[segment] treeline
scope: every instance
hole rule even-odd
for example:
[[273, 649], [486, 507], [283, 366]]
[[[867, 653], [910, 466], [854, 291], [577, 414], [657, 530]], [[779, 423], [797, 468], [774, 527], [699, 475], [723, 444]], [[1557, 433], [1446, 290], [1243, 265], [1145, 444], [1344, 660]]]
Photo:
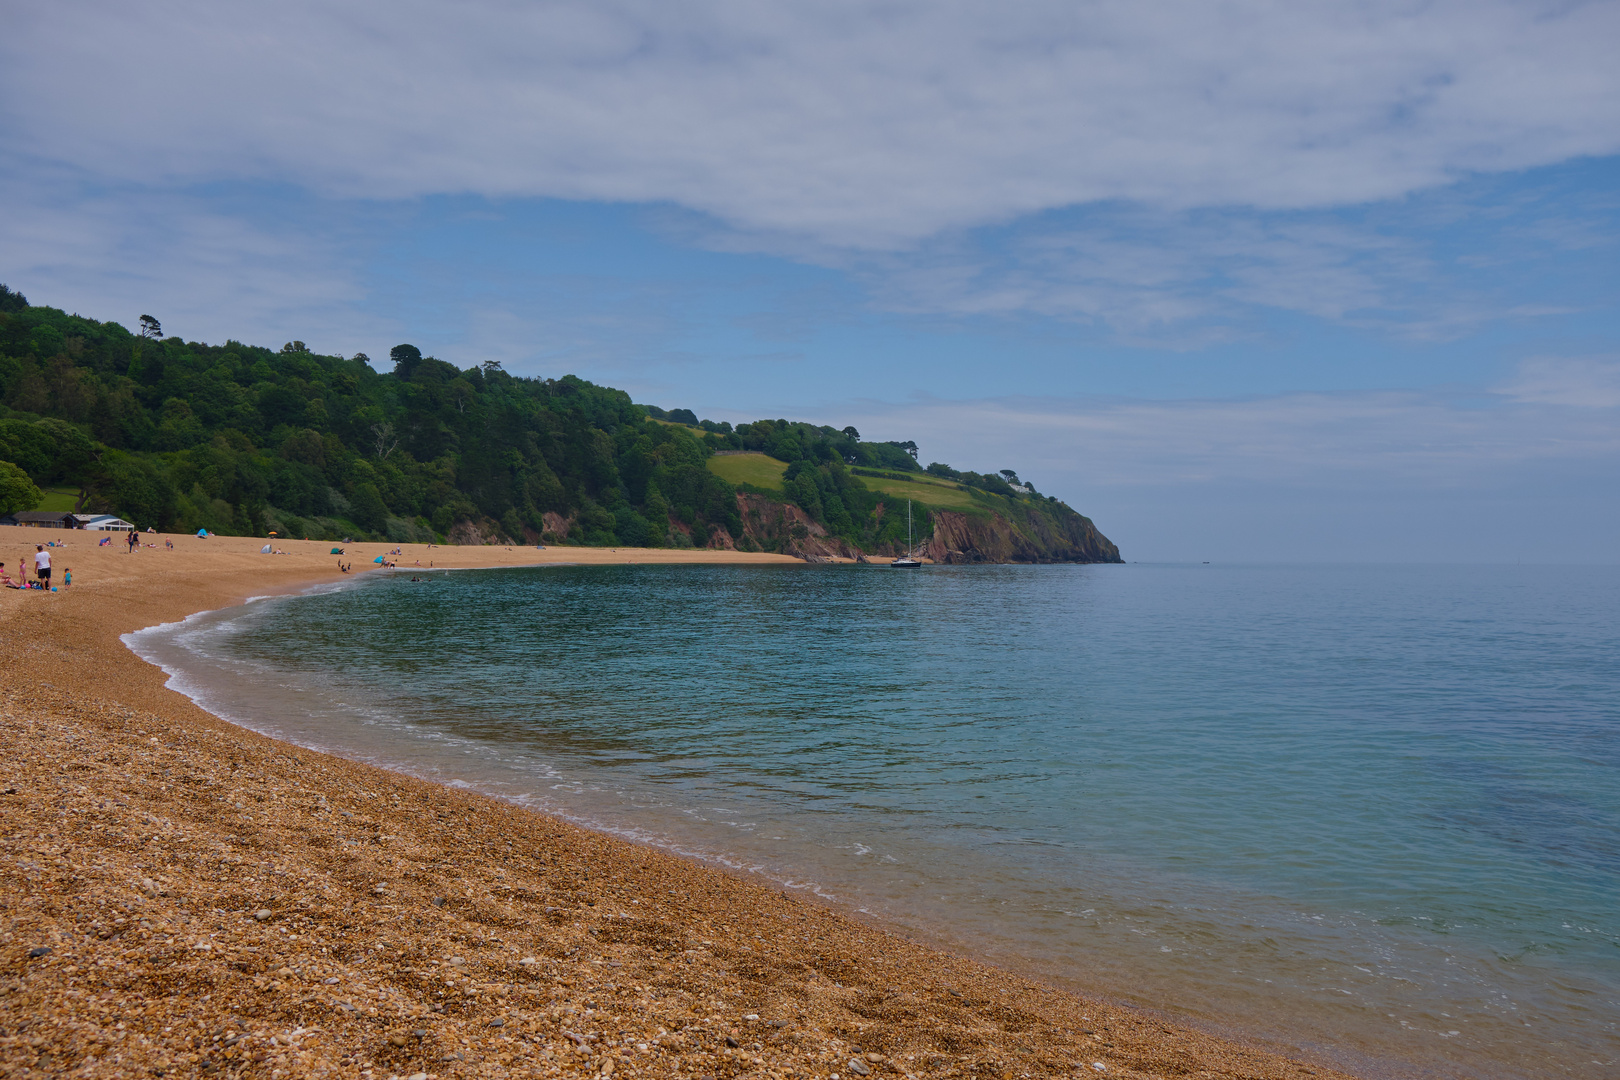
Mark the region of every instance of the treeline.
[[363, 354], [348, 358], [315, 354], [296, 341], [276, 351], [231, 341], [215, 346], [163, 336], [155, 319], [140, 333], [27, 303], [7, 289], [0, 317], [0, 460], [13, 460], [40, 483], [78, 486], [84, 509], [104, 509], [161, 529], [253, 535], [372, 536], [401, 541], [443, 538], [459, 523], [475, 523], [514, 539], [540, 539], [559, 518], [569, 520], [571, 538], [587, 543], [656, 545], [696, 539], [712, 524], [740, 529], [732, 489], [703, 466], [710, 450], [682, 428], [648, 424], [626, 394], [571, 377], [553, 380], [514, 377], [492, 363], [462, 370], [403, 344], [391, 351], [392, 373], [379, 374]]
[[735, 426], [698, 420], [694, 412], [635, 405], [625, 393], [569, 376], [556, 379], [513, 377], [494, 362], [462, 369], [402, 344], [391, 351], [384, 374], [365, 356], [320, 356], [295, 340], [275, 350], [228, 341], [218, 346], [163, 336], [159, 321], [143, 316], [139, 331], [29, 304], [20, 294], [0, 285], [0, 456], [22, 480], [0, 484], [0, 513], [29, 508], [29, 488], [71, 488], [80, 511], [110, 512], [165, 531], [209, 530], [223, 534], [382, 538], [398, 542], [477, 537], [606, 545], [703, 546], [716, 528], [744, 541], [735, 489], [705, 467], [716, 450], [759, 450], [788, 463], [788, 496], [829, 529], [863, 546], [892, 540], [896, 523], [876, 510], [882, 497], [861, 487], [852, 468], [918, 473], [915, 443], [863, 442], [856, 431], [771, 419]]
[[728, 422], [700, 421], [692, 410], [681, 408], [670, 410], [644, 404], [643, 409], [652, 418], [696, 428], [709, 437], [704, 440], [716, 448], [763, 452], [783, 462], [842, 462], [849, 465], [915, 472], [920, 468], [916, 461], [918, 448], [915, 442], [863, 442], [857, 429], [852, 426], [839, 429], [783, 419], [754, 421], [734, 427]]

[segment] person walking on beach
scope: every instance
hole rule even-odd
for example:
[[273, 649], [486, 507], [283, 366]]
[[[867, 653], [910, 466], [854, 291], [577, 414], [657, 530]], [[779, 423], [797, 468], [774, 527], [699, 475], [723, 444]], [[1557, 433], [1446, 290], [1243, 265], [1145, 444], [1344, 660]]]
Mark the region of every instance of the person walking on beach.
[[138, 545], [139, 541], [137, 532], [132, 528], [127, 534], [128, 552], [133, 553]]
[[43, 544], [37, 544], [34, 559], [36, 576], [41, 588], [48, 589], [50, 585], [51, 569], [51, 557]]

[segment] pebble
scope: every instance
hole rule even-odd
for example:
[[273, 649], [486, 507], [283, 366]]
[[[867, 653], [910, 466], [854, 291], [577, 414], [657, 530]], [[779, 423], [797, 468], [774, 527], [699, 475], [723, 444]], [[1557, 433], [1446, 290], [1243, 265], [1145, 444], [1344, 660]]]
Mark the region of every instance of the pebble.
[[863, 1061], [858, 1058], [851, 1058], [847, 1064], [849, 1070], [859, 1075], [864, 1076], [869, 1075], [871, 1071], [870, 1067]]
[[[447, 1060], [439, 1075], [600, 1077], [606, 1041], [657, 1049], [618, 1060], [616, 1075], [828, 1077], [828, 1066], [851, 1079], [916, 1073], [978, 1076], [1019, 1049], [1084, 1062], [1079, 1008], [1098, 1013], [1119, 1057], [1099, 1073], [1154, 1059], [1189, 1077], [1285, 1080], [1302, 1072], [1290, 1062], [1068, 996], [892, 938], [818, 906], [528, 811], [273, 741], [173, 704], [162, 674], [123, 649], [117, 634], [231, 602], [236, 583], [209, 585], [193, 559], [169, 576], [155, 554], [125, 586], [110, 580], [94, 606], [50, 624], [0, 608], [3, 631], [27, 644], [47, 680], [0, 685], [0, 747], [9, 768], [35, 776], [25, 794], [6, 798], [0, 862], [22, 868], [7, 880], [12, 958], [63, 943], [62, 963], [14, 964], [3, 992], [12, 1010], [27, 1010], [29, 1049], [50, 1048], [54, 1063], [101, 1061], [97, 1075], [209, 1075], [358, 1076], [380, 1042], [400, 1056], [395, 1068]], [[389, 847], [321, 844], [320, 797], [388, 821]], [[465, 993], [475, 958], [513, 963], [535, 972], [500, 994], [497, 1018]], [[758, 1051], [717, 1053], [727, 1032], [768, 1043]], [[636, 923], [600, 915], [634, 897], [641, 899]], [[174, 985], [208, 986], [200, 998], [171, 993]], [[351, 985], [353, 1004], [333, 1000], [340, 982]], [[265, 897], [259, 909], [245, 908], [242, 889]], [[879, 1022], [868, 1009], [882, 1002], [896, 1011]], [[459, 890], [455, 914], [438, 886]], [[161, 749], [146, 742], [150, 730], [166, 732]], [[946, 989], [952, 1008], [926, 1005]], [[873, 1061], [855, 1043], [890, 1055]], [[563, 1023], [593, 1034], [569, 1037]], [[224, 799], [253, 808], [246, 818]], [[92, 766], [65, 772], [62, 760]], [[948, 1057], [927, 1048], [958, 1045]], [[187, 947], [212, 938], [212, 951]]]

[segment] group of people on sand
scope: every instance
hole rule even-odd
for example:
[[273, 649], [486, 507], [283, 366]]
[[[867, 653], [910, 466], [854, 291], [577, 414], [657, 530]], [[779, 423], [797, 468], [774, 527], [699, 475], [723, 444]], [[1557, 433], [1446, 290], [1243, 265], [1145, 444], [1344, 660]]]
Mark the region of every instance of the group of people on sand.
[[[47, 591], [56, 591], [51, 584], [53, 571], [52, 564], [52, 557], [45, 544], [36, 544], [36, 552], [33, 556], [35, 579], [32, 583], [28, 581], [28, 558], [26, 554], [17, 562], [17, 579], [13, 581], [6, 569], [5, 562], [0, 562], [0, 586], [16, 589], [37, 589]], [[72, 585], [72, 568], [65, 568], [61, 587], [66, 588]]]
[[[133, 554], [141, 547], [138, 531], [131, 529], [126, 532], [127, 552]], [[104, 537], [99, 542], [98, 546], [106, 546], [111, 543], [112, 537]], [[166, 541], [166, 547], [173, 549], [172, 541]], [[146, 545], [150, 547], [156, 547], [155, 543]]]

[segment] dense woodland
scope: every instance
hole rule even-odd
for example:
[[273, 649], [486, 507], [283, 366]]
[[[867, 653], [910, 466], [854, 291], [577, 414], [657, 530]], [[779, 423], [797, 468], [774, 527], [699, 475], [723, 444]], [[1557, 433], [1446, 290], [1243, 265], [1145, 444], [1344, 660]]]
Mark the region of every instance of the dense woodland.
[[[138, 331], [28, 304], [22, 295], [0, 285], [0, 513], [32, 508], [46, 489], [73, 489], [77, 510], [110, 512], [167, 531], [424, 541], [456, 534], [603, 545], [704, 546], [717, 528], [746, 545], [735, 489], [704, 465], [716, 450], [758, 450], [787, 463], [786, 496], [834, 533], [866, 548], [894, 541], [905, 530], [852, 470], [920, 472], [915, 444], [862, 442], [857, 431], [773, 419], [733, 427], [633, 403], [627, 394], [570, 376], [551, 379], [513, 377], [494, 362], [463, 369], [396, 345], [380, 373], [364, 353], [348, 358], [315, 354], [295, 340], [276, 350], [229, 341], [217, 346], [163, 336], [159, 320], [144, 315]], [[926, 470], [1008, 496], [1004, 478], [957, 472], [936, 462]]]

